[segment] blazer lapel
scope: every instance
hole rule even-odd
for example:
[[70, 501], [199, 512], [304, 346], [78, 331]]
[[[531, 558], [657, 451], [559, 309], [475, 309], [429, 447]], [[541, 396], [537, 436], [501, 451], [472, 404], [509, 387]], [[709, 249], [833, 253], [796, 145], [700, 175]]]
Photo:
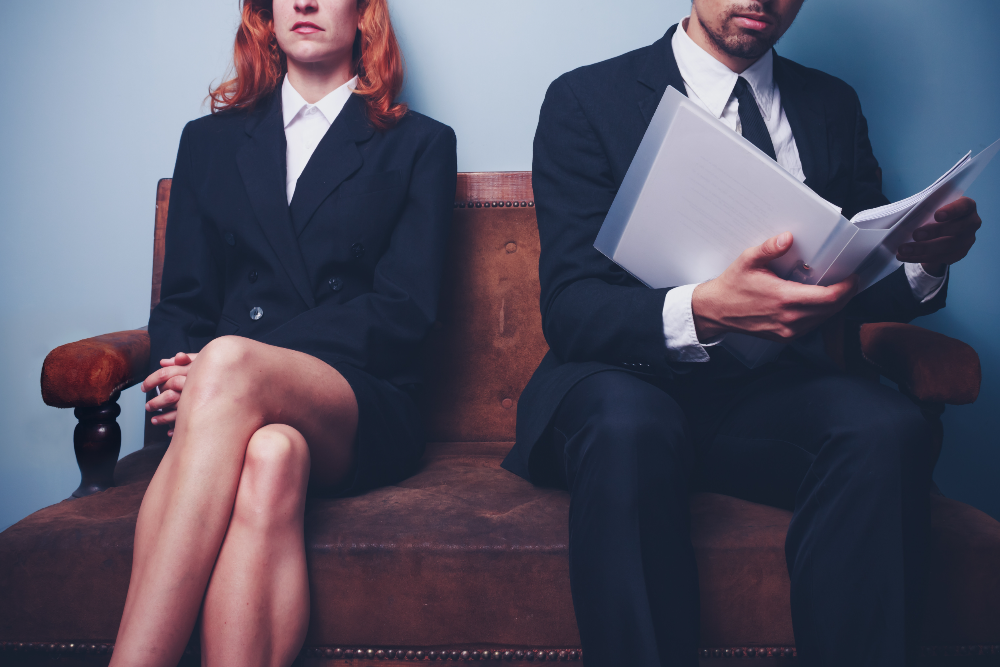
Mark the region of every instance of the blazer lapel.
[[774, 75], [781, 97], [781, 104], [790, 125], [805, 176], [805, 184], [816, 192], [821, 194], [829, 179], [829, 151], [827, 143], [827, 126], [824, 108], [815, 97], [811, 95], [807, 84], [788, 64], [786, 60], [774, 54]]
[[275, 93], [269, 102], [262, 102], [259, 112], [251, 114], [245, 129], [251, 137], [237, 153], [237, 164], [258, 223], [296, 289], [306, 304], [311, 308], [315, 305], [315, 299], [311, 289], [304, 261], [292, 226], [286, 192], [286, 149], [280, 93]]
[[364, 163], [357, 144], [368, 139], [373, 131], [365, 114], [364, 100], [359, 95], [351, 95], [344, 107], [318, 145], [298, 180], [290, 207], [291, 219], [296, 236], [300, 235], [324, 200], [345, 180], [357, 171]]
[[639, 94], [639, 106], [647, 128], [651, 121], [667, 87], [672, 86], [686, 96], [686, 90], [674, 56], [671, 43], [673, 35], [678, 28], [678, 24], [674, 24], [663, 37], [652, 45], [648, 58], [637, 79], [641, 86]]

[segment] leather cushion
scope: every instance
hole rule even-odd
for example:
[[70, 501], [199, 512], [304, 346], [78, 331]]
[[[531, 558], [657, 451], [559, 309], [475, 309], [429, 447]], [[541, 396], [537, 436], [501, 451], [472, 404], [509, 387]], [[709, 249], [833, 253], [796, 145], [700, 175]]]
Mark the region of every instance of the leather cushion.
[[421, 404], [429, 440], [443, 442], [492, 442], [514, 440], [517, 403], [521, 392], [548, 349], [542, 331], [539, 303], [540, 288], [537, 270], [540, 247], [534, 208], [499, 208], [459, 209], [455, 211], [441, 295], [439, 319], [430, 333], [421, 358], [426, 382]]
[[[311, 501], [306, 512], [313, 613], [307, 644], [333, 646], [439, 646], [476, 645], [566, 647], [579, 645], [570, 596], [566, 553], [568, 494], [555, 489], [539, 489], [499, 468], [499, 461], [511, 443], [431, 444], [421, 470], [407, 481], [350, 499]], [[122, 459], [115, 473], [118, 486], [86, 498], [64, 501], [31, 515], [0, 534], [0, 599], [18, 603], [0, 605], [0, 640], [113, 642], [129, 581], [134, 526], [142, 495], [164, 449], [151, 447]], [[692, 498], [693, 530], [702, 588], [702, 646], [793, 645], [783, 547], [789, 512], [707, 492]], [[934, 540], [925, 645], [1000, 644], [1000, 523], [958, 501], [934, 497]]]

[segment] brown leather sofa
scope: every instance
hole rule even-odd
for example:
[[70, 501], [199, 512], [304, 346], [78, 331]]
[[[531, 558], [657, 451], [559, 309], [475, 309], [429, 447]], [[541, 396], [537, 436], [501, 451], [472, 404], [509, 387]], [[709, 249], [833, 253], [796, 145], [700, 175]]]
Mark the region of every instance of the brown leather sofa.
[[[490, 661], [517, 664], [581, 660], [566, 566], [568, 494], [560, 490], [536, 488], [498, 467], [513, 438], [518, 395], [547, 348], [539, 324], [537, 267], [539, 245], [528, 173], [460, 174], [443, 310], [426, 349], [427, 386], [424, 402], [430, 445], [421, 470], [405, 482], [349, 499], [310, 502], [306, 520], [313, 613], [302, 664], [367, 666], [388, 661]], [[142, 495], [167, 445], [164, 432], [147, 424], [145, 448], [118, 461], [117, 393], [141, 380], [149, 356], [146, 332], [138, 329], [90, 339], [58, 348], [47, 357], [42, 374], [43, 397], [49, 405], [75, 408], [80, 421], [74, 440], [84, 479], [75, 497], [34, 513], [0, 535], [0, 663], [15, 665], [106, 665], [115, 638], [129, 579], [134, 526]], [[783, 544], [790, 513], [725, 496], [699, 492], [693, 499], [693, 539], [697, 549], [702, 595], [702, 662], [713, 666], [730, 659], [758, 664], [795, 664]], [[925, 664], [1000, 664], [1000, 523], [959, 501], [933, 497], [933, 557], [921, 660]], [[927, 410], [975, 400], [980, 382], [978, 357], [968, 346], [941, 335], [905, 325], [872, 325], [828, 339], [828, 351], [849, 368], [890, 377]], [[152, 303], [158, 302], [169, 180], [158, 189]], [[193, 647], [184, 661], [197, 664]]]

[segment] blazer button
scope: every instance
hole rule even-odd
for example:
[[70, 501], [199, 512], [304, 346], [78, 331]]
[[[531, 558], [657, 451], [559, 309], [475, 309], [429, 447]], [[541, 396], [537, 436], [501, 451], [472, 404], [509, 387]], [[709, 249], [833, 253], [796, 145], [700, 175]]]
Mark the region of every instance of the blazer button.
[[258, 272], [255, 270], [251, 270], [248, 275], [248, 279], [250, 283], [254, 283], [257, 281], [258, 277]]
[[225, 242], [230, 246], [235, 246], [236, 242], [235, 235], [231, 232], [226, 232], [224, 235]]
[[365, 250], [364, 246], [360, 243], [356, 243], [351, 246], [351, 249], [356, 259], [360, 259], [364, 256]]
[[327, 281], [332, 291], [337, 292], [341, 291], [343, 286], [343, 282], [340, 278], [336, 277], [332, 277]]
[[261, 319], [262, 315], [263, 315], [263, 311], [261, 307], [257, 306], [252, 308], [250, 312], [250, 318], [255, 321]]

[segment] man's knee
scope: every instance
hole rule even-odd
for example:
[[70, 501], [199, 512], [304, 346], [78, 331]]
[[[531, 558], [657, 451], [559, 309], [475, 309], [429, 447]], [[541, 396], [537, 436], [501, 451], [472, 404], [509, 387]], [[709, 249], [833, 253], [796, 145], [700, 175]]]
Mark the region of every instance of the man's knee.
[[918, 407], [903, 395], [886, 387], [874, 385], [861, 389], [854, 399], [854, 408], [837, 428], [833, 444], [857, 464], [860, 474], [872, 479], [885, 476], [894, 477], [910, 471], [918, 475], [928, 471], [933, 434], [933, 429]]
[[692, 459], [691, 445], [684, 416], [679, 406], [666, 392], [631, 375], [620, 373], [607, 372], [594, 375], [580, 383], [565, 398], [575, 404], [560, 409], [562, 413], [556, 424], [565, 438], [565, 455], [570, 474], [591, 470], [600, 478], [612, 485], [631, 477], [639, 485], [646, 479], [652, 484], [686, 478]]
[[238, 490], [234, 518], [244, 521], [267, 524], [293, 516], [301, 506], [308, 484], [310, 461], [308, 446], [303, 436], [295, 429], [286, 425], [268, 425], [257, 430], [248, 443]]

